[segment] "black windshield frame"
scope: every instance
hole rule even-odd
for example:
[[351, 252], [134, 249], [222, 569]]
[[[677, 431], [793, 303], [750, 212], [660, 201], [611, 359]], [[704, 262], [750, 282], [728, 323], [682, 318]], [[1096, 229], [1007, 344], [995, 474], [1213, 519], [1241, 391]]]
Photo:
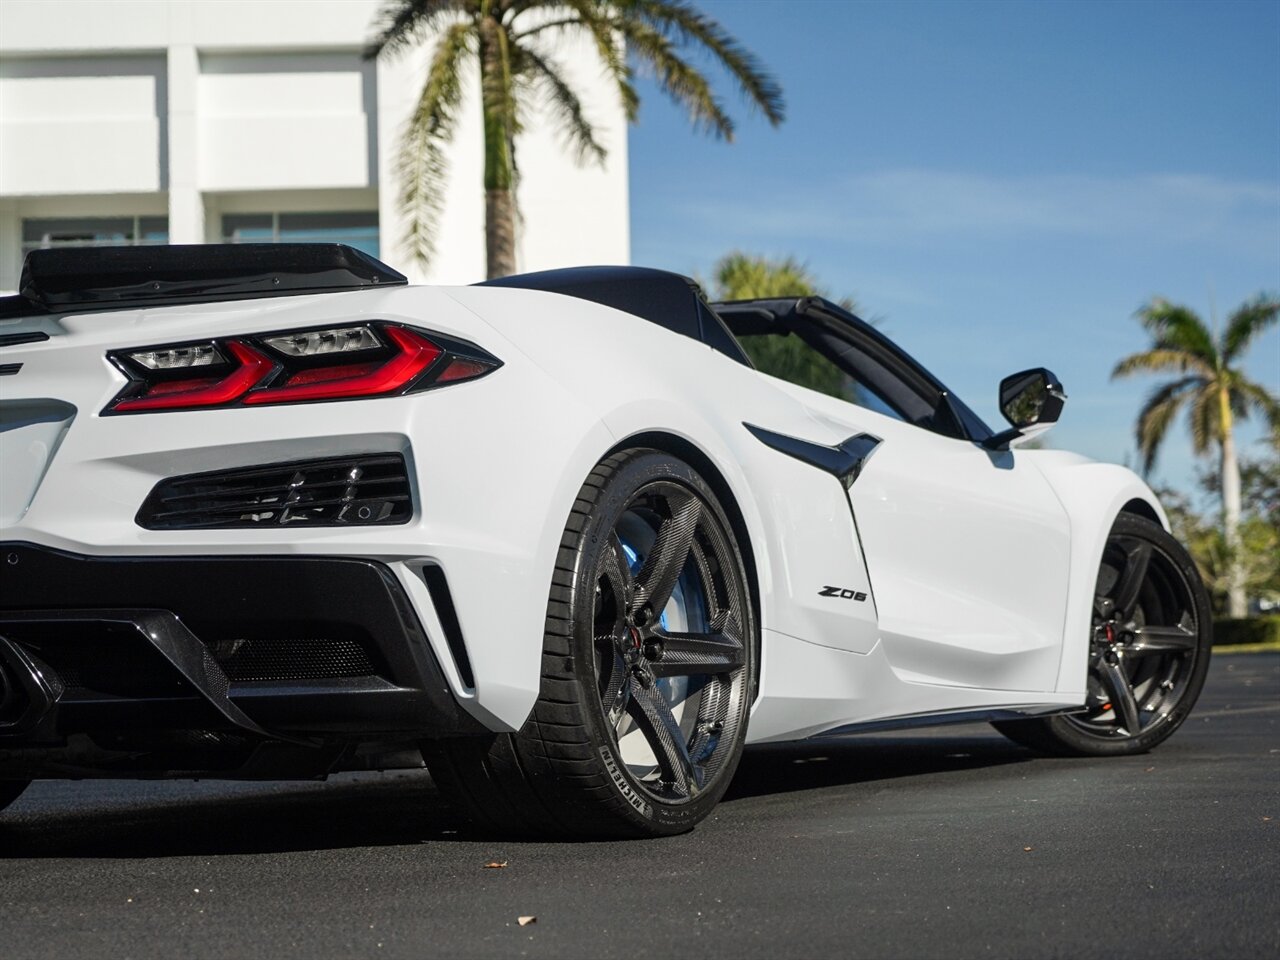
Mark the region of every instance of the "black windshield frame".
[[711, 305], [735, 337], [764, 334], [795, 335], [847, 374], [856, 383], [872, 391], [901, 416], [904, 421], [943, 436], [980, 443], [994, 434], [990, 427], [938, 379], [877, 329], [842, 307], [819, 297], [807, 297], [723, 302]]

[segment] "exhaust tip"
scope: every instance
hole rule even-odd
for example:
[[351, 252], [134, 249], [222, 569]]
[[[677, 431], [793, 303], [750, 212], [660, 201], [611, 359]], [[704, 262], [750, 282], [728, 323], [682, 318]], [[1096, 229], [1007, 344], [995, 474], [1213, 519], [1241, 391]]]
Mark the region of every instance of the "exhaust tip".
[[16, 723], [23, 715], [28, 702], [28, 697], [7, 663], [0, 661], [0, 726]]
[[22, 649], [4, 636], [0, 636], [0, 734], [14, 734], [26, 732], [37, 725], [52, 710], [56, 697], [54, 692], [36, 667]]

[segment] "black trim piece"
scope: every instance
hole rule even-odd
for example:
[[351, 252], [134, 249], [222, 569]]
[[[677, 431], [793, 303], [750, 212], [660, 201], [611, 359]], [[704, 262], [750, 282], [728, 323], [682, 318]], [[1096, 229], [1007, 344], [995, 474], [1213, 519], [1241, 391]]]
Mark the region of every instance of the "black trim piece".
[[23, 297], [17, 294], [0, 297], [0, 320], [47, 315], [47, 311]]
[[297, 295], [365, 289], [408, 284], [406, 277], [369, 255], [342, 244], [212, 244], [34, 250], [26, 256], [18, 294], [29, 306], [29, 314], [108, 310]]
[[16, 375], [21, 369], [23, 365], [22, 363], [12, 363], [8, 364], [0, 364], [0, 376], [9, 376]]
[[848, 488], [856, 481], [866, 462], [881, 443], [880, 439], [865, 433], [858, 434], [848, 438], [837, 447], [826, 446], [775, 432], [744, 422], [743, 426], [765, 445], [823, 471], [833, 474]]
[[475, 683], [473, 670], [468, 654], [450, 589], [444, 571], [433, 563], [421, 567], [420, 574], [426, 586], [445, 635], [446, 642], [464, 685], [468, 688], [474, 689]]
[[[49, 334], [43, 331], [28, 331], [18, 333], [0, 334], [0, 348], [28, 343], [43, 342], [50, 339]], [[21, 299], [19, 298], [3, 298], [7, 299]]]
[[853, 529], [864, 571], [867, 578], [868, 590], [871, 599], [873, 610], [876, 616], [878, 625], [879, 619], [878, 604], [869, 562], [867, 558], [855, 510], [853, 506], [852, 496], [846, 497]]

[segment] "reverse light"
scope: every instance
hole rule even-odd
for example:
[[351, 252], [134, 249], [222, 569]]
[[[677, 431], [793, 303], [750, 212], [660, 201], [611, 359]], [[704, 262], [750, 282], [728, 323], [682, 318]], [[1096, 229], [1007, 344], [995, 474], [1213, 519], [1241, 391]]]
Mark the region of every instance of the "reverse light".
[[102, 411], [106, 414], [265, 405], [392, 396], [481, 377], [500, 366], [502, 362], [473, 344], [406, 326], [377, 321], [350, 326], [232, 337], [195, 343], [140, 348], [110, 352], [108, 357], [131, 381]]
[[129, 355], [131, 360], [150, 370], [161, 370], [218, 365], [226, 360], [212, 343], [205, 343], [164, 350], [139, 351]]
[[266, 338], [262, 341], [268, 346], [285, 355], [293, 357], [305, 357], [331, 353], [339, 353], [379, 348], [383, 344], [368, 326], [359, 326], [288, 334]]

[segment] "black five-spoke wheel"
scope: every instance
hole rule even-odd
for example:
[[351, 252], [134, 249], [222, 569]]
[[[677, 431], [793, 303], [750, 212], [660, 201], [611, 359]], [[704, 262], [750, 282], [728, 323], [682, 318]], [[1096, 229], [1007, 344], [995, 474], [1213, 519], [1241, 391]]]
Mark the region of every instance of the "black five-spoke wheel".
[[1166, 738], [1184, 721], [1199, 693], [1207, 670], [1211, 640], [1211, 620], [1207, 596], [1195, 567], [1185, 550], [1156, 523], [1125, 513], [1118, 518], [1105, 546], [1096, 586], [1089, 651], [1086, 702], [1082, 711], [1051, 718], [998, 724], [1002, 732], [1027, 745], [1057, 753], [1104, 754], [1144, 752]]
[[748, 652], [743, 632], [745, 593], [736, 579], [738, 561], [722, 521], [699, 492], [676, 483], [661, 479], [635, 491], [600, 557], [593, 622], [597, 678], [602, 710], [624, 763], [646, 793], [658, 800], [684, 800], [701, 792], [715, 775], [736, 742], [745, 687]]
[[755, 679], [757, 634], [743, 555], [728, 515], [711, 487], [685, 462], [656, 450], [626, 450], [602, 462], [586, 481], [566, 527], [551, 590], [544, 643], [542, 691], [529, 720], [518, 734], [497, 736], [486, 742], [427, 745], [424, 750], [436, 782], [485, 824], [507, 832], [591, 836], [660, 836], [688, 830], [708, 814], [728, 786], [741, 752]]

